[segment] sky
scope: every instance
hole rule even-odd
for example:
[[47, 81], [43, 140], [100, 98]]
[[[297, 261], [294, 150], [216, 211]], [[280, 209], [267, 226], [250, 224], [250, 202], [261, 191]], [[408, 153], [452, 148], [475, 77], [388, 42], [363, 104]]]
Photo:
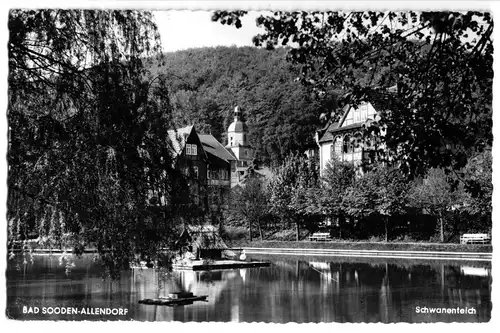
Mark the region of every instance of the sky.
[[213, 11], [199, 11], [165, 10], [164, 11], [154, 11], [155, 20], [160, 32], [162, 42], [163, 50], [168, 52], [191, 48], [197, 48], [205, 46], [231, 45], [242, 46], [248, 46], [252, 45], [252, 37], [264, 31], [264, 29], [256, 27], [255, 20], [259, 12], [250, 12], [242, 18], [242, 27], [239, 29], [233, 26], [223, 25], [220, 23], [211, 21]]
[[[202, 10], [181, 10], [177, 9], [167, 10], [159, 10], [153, 11], [156, 23], [159, 29], [161, 37], [163, 50], [165, 52], [171, 52], [184, 49], [223, 45], [228, 46], [253, 46], [252, 39], [255, 35], [266, 32], [265, 30], [256, 26], [255, 20], [259, 15], [270, 13], [265, 11], [251, 11], [242, 18], [242, 26], [239, 30], [234, 26], [223, 25], [218, 22], [213, 22], [211, 19], [214, 9]], [[412, 8], [418, 10], [426, 9], [424, 8]]]

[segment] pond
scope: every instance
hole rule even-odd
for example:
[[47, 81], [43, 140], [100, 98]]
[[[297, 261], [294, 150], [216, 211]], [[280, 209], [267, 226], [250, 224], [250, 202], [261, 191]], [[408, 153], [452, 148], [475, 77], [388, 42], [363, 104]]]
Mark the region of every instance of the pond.
[[[117, 320], [201, 322], [205, 321], [232, 322], [386, 322], [488, 322], [491, 318], [491, 262], [455, 262], [356, 258], [287, 256], [253, 256], [250, 258], [271, 261], [270, 267], [198, 272], [188, 271], [168, 272], [151, 269], [134, 269], [123, 271], [119, 280], [104, 279], [101, 265], [90, 255], [66, 260], [56, 255], [36, 255], [24, 258], [20, 255], [7, 263], [7, 314], [10, 318], [25, 320]], [[173, 307], [137, 304], [140, 299], [160, 297], [176, 291], [189, 291], [197, 295], [208, 295], [207, 302], [199, 301], [189, 305]]]

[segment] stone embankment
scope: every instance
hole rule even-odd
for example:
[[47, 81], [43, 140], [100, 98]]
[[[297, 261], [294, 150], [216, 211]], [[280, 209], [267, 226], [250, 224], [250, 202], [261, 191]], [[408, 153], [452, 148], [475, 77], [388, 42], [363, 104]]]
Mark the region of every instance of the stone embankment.
[[431, 243], [400, 243], [368, 242], [310, 242], [304, 241], [300, 242], [278, 242], [276, 241], [270, 242], [263, 241], [241, 244], [232, 248], [243, 250], [248, 254], [291, 255], [316, 256], [343, 257], [388, 258], [415, 259], [430, 259], [488, 261], [492, 261], [492, 245], [488, 244], [482, 245], [469, 245], [453, 244]]

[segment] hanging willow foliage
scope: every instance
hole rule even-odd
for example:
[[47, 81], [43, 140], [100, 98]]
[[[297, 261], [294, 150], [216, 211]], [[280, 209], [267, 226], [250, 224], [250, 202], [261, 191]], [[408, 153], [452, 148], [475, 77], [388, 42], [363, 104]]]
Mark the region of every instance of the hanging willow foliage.
[[[175, 170], [166, 133], [172, 125], [171, 108], [164, 79], [151, 80], [144, 65], [147, 57], [157, 55], [160, 50], [159, 35], [150, 13], [141, 11], [45, 10], [12, 10], [9, 16], [9, 100], [8, 111], [9, 131], [8, 218], [10, 222], [9, 241], [38, 239], [44, 246], [71, 247], [79, 254], [86, 248], [95, 248], [112, 274], [135, 260], [155, 261], [160, 249], [171, 245], [173, 235], [191, 202], [183, 176]], [[153, 196], [162, 200], [150, 200]]]

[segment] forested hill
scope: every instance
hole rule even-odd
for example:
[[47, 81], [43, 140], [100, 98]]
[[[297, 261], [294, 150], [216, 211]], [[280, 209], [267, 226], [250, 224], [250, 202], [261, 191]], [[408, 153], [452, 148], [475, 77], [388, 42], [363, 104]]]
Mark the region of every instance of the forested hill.
[[174, 117], [177, 127], [195, 123], [199, 133], [210, 133], [225, 144], [226, 140], [226, 129], [233, 120], [233, 109], [238, 104], [243, 111], [249, 128], [249, 142], [256, 150], [258, 159], [267, 164], [279, 162], [289, 153], [296, 150], [302, 151], [315, 144], [313, 136], [316, 129], [320, 124], [319, 116], [326, 108], [328, 101], [318, 102], [299, 82], [295, 82], [299, 68], [285, 61], [286, 49], [271, 51], [249, 47], [218, 47], [210, 48], [193, 49], [165, 54], [165, 59], [160, 63], [154, 61], [151, 66], [151, 75], [165, 74], [169, 82], [171, 99], [174, 110]]

